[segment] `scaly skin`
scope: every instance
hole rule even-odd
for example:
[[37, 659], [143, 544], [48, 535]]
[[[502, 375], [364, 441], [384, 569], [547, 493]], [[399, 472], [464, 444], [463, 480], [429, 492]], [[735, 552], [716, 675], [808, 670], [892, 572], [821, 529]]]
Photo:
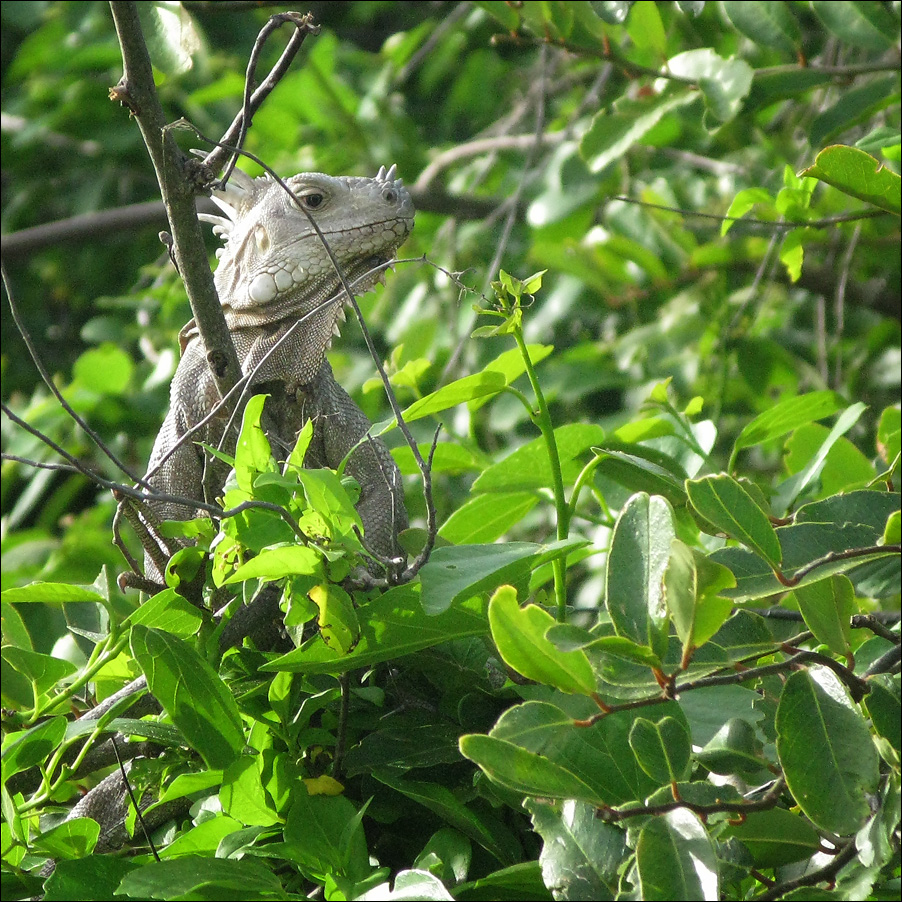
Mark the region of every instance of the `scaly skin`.
[[[303, 173], [285, 180], [304, 209], [269, 176], [253, 179], [236, 170], [227, 188], [212, 195], [226, 216], [203, 216], [225, 240], [214, 281], [245, 376], [252, 373], [250, 391], [271, 393], [267, 406], [276, 435], [270, 435], [277, 456], [287, 454], [306, 421], [314, 420], [314, 438], [304, 464], [336, 468], [372, 425], [354, 402], [335, 381], [325, 354], [343, 318], [344, 293], [337, 273], [307, 214], [315, 219], [349, 284], [358, 292], [369, 290], [383, 275], [379, 266], [390, 259], [413, 227], [414, 211], [411, 198], [392, 169], [373, 178], [336, 178], [316, 173]], [[222, 467], [217, 467], [212, 480], [204, 477], [205, 459], [195, 441], [223, 446], [228, 454], [234, 446], [234, 430], [223, 438], [224, 420], [216, 419], [179, 446], [179, 439], [211, 411], [219, 399], [199, 334], [191, 321], [181, 333], [183, 354], [172, 384], [170, 410], [159, 433], [150, 459], [149, 480], [154, 487], [170, 495], [214, 501], [226, 478]], [[399, 472], [383, 442], [376, 438], [363, 443], [349, 458], [347, 470], [362, 487], [358, 506], [367, 546], [382, 558], [398, 558], [397, 532], [407, 525]], [[185, 505], [154, 503], [153, 510], [160, 519], [189, 519], [196, 511]]]

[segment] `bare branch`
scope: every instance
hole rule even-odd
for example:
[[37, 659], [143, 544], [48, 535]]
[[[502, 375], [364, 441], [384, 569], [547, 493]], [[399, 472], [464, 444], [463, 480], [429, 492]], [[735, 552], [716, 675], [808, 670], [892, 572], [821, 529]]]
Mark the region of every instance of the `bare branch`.
[[152, 68], [140, 24], [136, 3], [116, 1], [111, 6], [123, 56], [124, 76], [112, 93], [118, 99], [127, 104], [136, 118], [157, 175], [172, 234], [175, 260], [185, 285], [193, 312], [214, 378], [221, 395], [225, 396], [240, 378], [241, 368], [217, 295], [208, 261], [202, 233], [195, 211], [194, 188], [186, 172], [186, 159], [169, 132], [154, 84]]
[[[243, 104], [242, 109], [213, 151], [205, 159], [205, 163], [214, 172], [218, 172], [229, 153], [234, 153], [221, 181], [224, 186], [239, 156], [225, 144], [241, 149], [253, 116], [287, 71], [308, 34], [317, 34], [320, 28], [315, 24], [311, 14], [302, 15], [294, 11], [272, 15], [258, 35], [251, 53], [247, 69]], [[268, 75], [256, 90], [252, 90], [256, 68], [262, 48], [269, 36], [285, 22], [294, 24], [295, 30], [284, 51]]]
[[167, 223], [165, 207], [159, 200], [84, 214], [24, 229], [0, 236], [0, 248], [4, 257], [22, 257], [40, 249], [68, 241], [92, 241], [99, 237], [152, 225], [159, 227]]

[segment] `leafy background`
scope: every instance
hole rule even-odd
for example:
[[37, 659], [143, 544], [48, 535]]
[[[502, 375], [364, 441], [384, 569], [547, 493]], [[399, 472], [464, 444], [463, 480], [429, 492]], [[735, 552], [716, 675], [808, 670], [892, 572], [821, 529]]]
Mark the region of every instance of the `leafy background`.
[[[3, 460], [4, 705], [11, 710], [3, 780], [43, 762], [47, 781], [38, 791], [3, 790], [4, 894], [35, 892], [33, 872], [48, 855], [61, 860], [47, 899], [70, 892], [167, 898], [288, 897], [322, 886], [327, 898], [794, 898], [897, 898], [899, 885], [899, 719], [898, 612], [899, 309], [899, 3], [313, 3], [321, 30], [255, 118], [246, 146], [283, 175], [306, 170], [367, 175], [394, 161], [417, 202], [417, 225], [386, 288], [361, 300], [404, 407], [425, 398], [412, 428], [423, 443], [443, 425], [433, 476], [440, 535], [446, 542], [414, 584], [350, 604], [331, 592], [333, 634], [277, 659], [245, 648], [219, 663], [172, 592], [126, 623], [138, 600], [111, 586], [123, 560], [110, 541], [114, 501], [81, 475]], [[188, 301], [155, 233], [164, 226], [156, 183], [136, 126], [108, 96], [122, 62], [106, 3], [2, 3], [4, 265], [25, 325], [67, 399], [135, 470], [142, 470], [164, 411]], [[75, 741], [62, 716], [71, 695], [90, 681], [99, 698], [153, 668], [195, 667], [197, 695], [163, 704], [177, 736], [151, 773], [213, 775], [182, 790], [196, 802], [190, 819], [160, 836], [166, 860], [92, 858], [90, 832], [53, 833], [51, 815], [75, 790], [51, 753]], [[280, 4], [140, 3], [164, 110], [218, 137], [240, 107], [247, 58], [259, 28]], [[2, 397], [10, 410], [110, 480], [122, 479], [41, 385], [7, 305], [2, 308]], [[388, 409], [360, 335], [349, 325], [330, 355], [338, 378], [376, 422]], [[301, 781], [322, 780], [337, 752], [339, 673], [353, 674], [338, 795]], [[4, 417], [3, 454], [54, 463], [57, 453]], [[423, 524], [424, 508], [411, 457], [392, 434], [413, 521]], [[318, 613], [295, 574], [286, 580], [296, 626]], [[214, 695], [222, 701], [216, 726], [192, 732], [190, 713]], [[776, 606], [805, 622], [762, 616]], [[255, 547], [238, 524], [229, 538]]]

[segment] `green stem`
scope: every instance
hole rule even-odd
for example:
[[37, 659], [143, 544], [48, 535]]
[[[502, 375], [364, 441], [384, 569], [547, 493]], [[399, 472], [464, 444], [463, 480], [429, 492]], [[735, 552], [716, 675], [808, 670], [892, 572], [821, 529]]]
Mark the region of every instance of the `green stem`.
[[106, 650], [96, 656], [92, 653], [92, 659], [77, 678], [62, 692], [46, 702], [44, 706], [37, 706], [30, 720], [31, 723], [36, 723], [40, 718], [52, 713], [57, 707], [68, 702], [73, 696], [77, 692], [94, 677], [99, 670], [118, 656], [125, 647], [128, 641], [127, 633], [112, 643], [106, 639]]
[[[569, 533], [570, 511], [565, 494], [561, 469], [560, 459], [548, 406], [530, 358], [521, 328], [518, 323], [513, 329], [513, 334], [525, 364], [526, 371], [535, 396], [537, 409], [534, 419], [544, 438], [548, 452], [551, 470], [557, 522], [557, 537], [559, 541], [567, 539]], [[565, 622], [567, 598], [566, 589], [566, 555], [553, 560], [554, 585], [558, 622]]]

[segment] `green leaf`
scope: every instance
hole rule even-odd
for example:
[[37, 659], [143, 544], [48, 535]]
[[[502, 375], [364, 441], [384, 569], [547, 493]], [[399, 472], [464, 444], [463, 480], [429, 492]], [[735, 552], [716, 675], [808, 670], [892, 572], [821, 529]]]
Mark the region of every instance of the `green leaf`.
[[731, 537], [740, 541], [757, 552], [774, 567], [779, 567], [782, 559], [782, 553], [776, 531], [766, 515], [740, 483], [726, 474], [686, 481], [686, 490], [693, 508], [706, 520]]
[[262, 782], [264, 763], [261, 755], [241, 755], [225, 767], [219, 796], [224, 812], [245, 826], [255, 825], [270, 826], [280, 823], [280, 819], [267, 795]]
[[535, 605], [530, 604], [523, 608], [518, 605], [516, 590], [509, 586], [501, 586], [490, 600], [488, 613], [492, 636], [504, 661], [511, 667], [529, 679], [557, 688], [564, 692], [589, 695], [595, 691], [596, 682], [592, 669], [584, 653], [579, 650], [561, 651], [545, 637], [545, 632], [557, 622], [550, 614]]
[[797, 814], [778, 807], [769, 810], [748, 812], [740, 825], [727, 827], [726, 835], [736, 837], [751, 853], [757, 868], [775, 868], [811, 858], [820, 849], [820, 836], [806, 819]]
[[403, 411], [403, 419], [408, 423], [424, 417], [439, 413], [463, 403], [487, 396], [494, 395], [503, 390], [507, 383], [504, 372], [490, 370], [461, 378], [416, 401]]
[[455, 544], [478, 544], [494, 542], [521, 520], [539, 502], [539, 496], [532, 492], [493, 492], [473, 497], [456, 509], [439, 529], [439, 536]]
[[803, 470], [786, 480], [779, 488], [774, 501], [774, 506], [778, 509], [789, 509], [809, 484], [819, 476], [826, 464], [830, 452], [841, 436], [852, 428], [867, 408], [863, 403], [857, 402], [842, 412], [814, 455]]
[[413, 653], [444, 642], [488, 634], [487, 601], [478, 597], [466, 599], [443, 613], [433, 616], [426, 613], [420, 603], [420, 585], [405, 585], [386, 592], [380, 597], [359, 610], [360, 638], [351, 652], [345, 655], [329, 647], [319, 635], [293, 651], [262, 666], [262, 671], [282, 671], [302, 673], [341, 673]]
[[[854, 89], [843, 92], [839, 100], [829, 108], [817, 116], [811, 126], [809, 140], [812, 147], [820, 147], [835, 136], [860, 123], [870, 119], [883, 109], [899, 105], [899, 94], [896, 75], [891, 75], [885, 78], [874, 80]], [[858, 149], [870, 153], [871, 148], [856, 142]], [[881, 147], [877, 146], [878, 154]]]
[[57, 683], [77, 672], [77, 667], [67, 660], [13, 646], [4, 646], [2, 650], [3, 661], [32, 682], [34, 691], [39, 695], [51, 690]]
[[149, 688], [183, 734], [188, 744], [197, 751], [210, 768], [225, 768], [244, 749], [245, 741], [241, 717], [234, 699], [215, 671], [184, 641], [165, 631], [135, 625], [131, 631], [131, 650], [147, 679]]
[[844, 837], [855, 833], [871, 814], [866, 794], [876, 792], [879, 777], [878, 758], [865, 721], [835, 674], [826, 667], [792, 673], [784, 685], [776, 713], [777, 752], [789, 789], [802, 810], [816, 826]]
[[52, 752], [58, 747], [66, 732], [66, 717], [58, 716], [45, 721], [31, 728], [19, 737], [12, 740], [7, 739], [2, 755], [2, 780], [4, 784], [15, 775], [49, 759]]
[[788, 398], [774, 405], [747, 424], [735, 441], [728, 468], [732, 472], [736, 457], [740, 450], [778, 438], [807, 423], [822, 419], [843, 408], [845, 404], [839, 395], [830, 391], [820, 391]]
[[417, 899], [426, 902], [451, 902], [455, 899], [439, 878], [427, 871], [415, 869], [399, 871], [394, 878], [393, 887], [387, 882], [376, 885], [362, 894], [353, 896], [359, 902], [412, 902]]
[[666, 54], [667, 37], [657, 4], [650, 2], [637, 2], [632, 5], [627, 23], [626, 29], [637, 48], [648, 49], [662, 57]]
[[423, 607], [430, 615], [446, 611], [453, 603], [483, 592], [493, 591], [500, 585], [526, 579], [530, 573], [542, 565], [585, 546], [586, 540], [572, 539], [541, 545], [519, 542], [511, 542], [503, 544], [450, 546], [435, 549], [428, 563], [419, 571], [423, 587]]
[[705, 829], [696, 815], [684, 809], [677, 809], [657, 818], [650, 818], [641, 829], [636, 847], [636, 868], [642, 900], [668, 902], [672, 900], [710, 900], [714, 902], [720, 898], [718, 882], [719, 867], [715, 853]]
[[292, 794], [291, 805], [285, 824], [283, 844], [274, 844], [273, 852], [294, 862], [313, 879], [323, 882], [326, 875], [332, 873], [355, 880], [363, 879], [369, 872], [366, 843], [360, 820], [360, 813], [349, 799], [342, 795], [310, 795], [305, 786], [298, 786]]
[[543, 845], [540, 859], [545, 885], [555, 888], [556, 897], [562, 899], [613, 900], [611, 888], [617, 885], [616, 873], [625, 851], [624, 832], [598, 818], [596, 809], [585, 803], [568, 800], [554, 804], [545, 799], [526, 798], [524, 806], [531, 816], [534, 830], [542, 837]]
[[736, 586], [735, 576], [726, 568], [710, 560], [695, 549], [690, 549], [678, 539], [674, 539], [671, 545], [671, 551], [663, 581], [666, 603], [677, 634], [685, 650], [693, 649], [702, 645], [715, 634], [731, 613], [733, 603], [728, 599], [720, 597], [721, 591]]
[[258, 555], [239, 567], [223, 584], [232, 584], [255, 578], [266, 580], [275, 580], [291, 575], [309, 575], [322, 577], [322, 555], [311, 547], [298, 545], [284, 545], [279, 547], [263, 550]]
[[321, 636], [325, 644], [346, 655], [356, 643], [359, 635], [359, 623], [351, 596], [340, 586], [333, 583], [325, 582], [311, 588], [308, 592], [308, 596], [316, 605], [319, 611], [318, 622]]
[[898, 21], [882, 4], [867, 2], [863, 0], [845, 0], [838, 2], [827, 0], [812, 0], [811, 6], [815, 13], [828, 29], [841, 40], [869, 50], [882, 51], [893, 47], [898, 41], [899, 26]]
[[51, 857], [69, 859], [86, 857], [93, 852], [99, 838], [100, 824], [94, 819], [87, 817], [66, 820], [36, 837], [33, 840], [35, 847]]
[[781, 3], [774, 3], [769, 0], [744, 0], [739, 2], [726, 1], [723, 5], [724, 10], [732, 23], [740, 32], [760, 46], [770, 49], [778, 50], [795, 57], [801, 46], [801, 33], [797, 22], [788, 5]]
[[[509, 385], [526, 371], [526, 364], [518, 347], [502, 353], [483, 367], [483, 372], [499, 372], [504, 376], [505, 384]], [[553, 345], [531, 344], [526, 346], [530, 361], [534, 366], [550, 355], [554, 349]], [[483, 396], [468, 402], [469, 409], [474, 411], [482, 407], [491, 397]], [[526, 285], [527, 293], [531, 293], [538, 288], [531, 288], [533, 281]]]
[[734, 118], [739, 113], [751, 87], [754, 71], [744, 60], [733, 58], [725, 59], [710, 48], [702, 48], [683, 52], [669, 59], [667, 65], [672, 75], [695, 80], [704, 97], [706, 110], [705, 117], [705, 127], [712, 131]]
[[606, 572], [606, 602], [616, 633], [639, 645], [649, 647], [662, 659], [666, 653], [668, 620], [662, 581], [669, 557], [670, 546], [675, 535], [671, 508], [664, 498], [639, 493], [631, 497], [621, 512], [613, 531]]
[[135, 899], [154, 899], [165, 900], [189, 898], [194, 899], [282, 899], [284, 895], [280, 880], [269, 868], [250, 859], [224, 859], [196, 855], [170, 861], [151, 862], [126, 874], [116, 892]]
[[902, 512], [896, 511], [890, 515], [887, 521], [885, 530], [881, 538], [881, 544], [900, 544], [902, 541]]
[[39, 603], [56, 604], [85, 602], [102, 603], [106, 600], [95, 588], [65, 583], [35, 582], [27, 586], [5, 589], [0, 595], [0, 599], [5, 603]]
[[[539, 489], [551, 487], [554, 481], [545, 438], [540, 436], [517, 449], [482, 472], [473, 483], [471, 492], [508, 492]], [[573, 483], [582, 467], [576, 459], [604, 440], [604, 429], [596, 424], [572, 423], [556, 428], [554, 432], [557, 448], [565, 483]]]
[[682, 90], [675, 93], [668, 92], [639, 100], [621, 99], [614, 106], [615, 111], [612, 115], [602, 112], [595, 116], [588, 131], [583, 137], [580, 144], [580, 153], [593, 173], [601, 172], [605, 167], [622, 157], [637, 143], [668, 113], [695, 101], [698, 94], [689, 90]]
[[684, 484], [687, 475], [678, 461], [647, 446], [610, 441], [593, 448], [599, 460], [597, 471], [631, 490], [661, 495], [676, 506], [686, 504]]
[[[802, 506], [796, 513], [794, 524], [776, 529], [783, 555], [782, 572], [787, 577], [793, 577], [798, 569], [829, 554], [876, 547], [891, 513], [899, 508], [899, 496], [888, 493], [862, 490], [839, 495]], [[769, 565], [756, 554], [744, 549], [732, 547], [717, 550], [710, 555], [711, 559], [729, 568], [735, 575], [737, 582], [736, 588], [725, 589], [722, 594], [736, 601], [754, 599], [785, 592], [785, 586], [778, 581]], [[873, 554], [849, 559], [836, 558], [803, 575], [800, 585], [816, 582], [834, 574], [848, 572], [870, 560], [891, 555], [890, 551], [875, 550]]]
[[902, 180], [899, 175], [884, 166], [881, 162], [858, 148], [840, 145], [834, 145], [823, 150], [818, 154], [813, 165], [803, 170], [802, 175], [816, 178], [831, 185], [844, 193], [899, 216], [902, 212]]
[[857, 610], [854, 588], [847, 576], [835, 575], [828, 578], [795, 589], [793, 593], [806, 624], [818, 640], [829, 647], [835, 655], [851, 655], [851, 617]]
[[871, 690], [863, 701], [876, 733], [891, 745], [898, 756], [902, 750], [902, 705], [900, 705], [900, 682], [888, 674], [876, 674], [868, 680]]
[[634, 722], [629, 735], [629, 744], [643, 770], [658, 783], [675, 783], [688, 778], [690, 770], [691, 746], [691, 739], [685, 724], [672, 717], [665, 717], [656, 723], [639, 716]]
[[[557, 706], [544, 702], [527, 702], [507, 710], [496, 723], [488, 736], [470, 735], [460, 738], [461, 754], [479, 764], [490, 779], [519, 792], [539, 797], [582, 800], [597, 807], [618, 804], [646, 796], [660, 785], [644, 772], [631, 752], [627, 752], [629, 733], [637, 714], [626, 711], [614, 712], [589, 725], [576, 721]], [[682, 717], [676, 704], [664, 704], [647, 716], [656, 721], [666, 716]]]
[[134, 367], [131, 357], [121, 348], [106, 341], [98, 347], [90, 349], [82, 353], [73, 366], [73, 375], [78, 384], [101, 394], [116, 396], [123, 394], [129, 385]]
[[155, 68], [169, 76], [175, 76], [190, 70], [193, 66], [195, 56], [199, 54], [203, 46], [203, 41], [189, 12], [180, 3], [168, 2], [159, 2], [146, 7], [137, 7], [142, 27]]
[[791, 283], [795, 283], [800, 278], [804, 259], [804, 250], [806, 235], [804, 230], [797, 229], [784, 234], [780, 247], [779, 258], [786, 268]]
[[[52, 875], [48, 878], [43, 890], [45, 900], [68, 900], [85, 899], [112, 900], [116, 898], [115, 893], [123, 879], [137, 867], [133, 859], [118, 858], [111, 855], [91, 855], [80, 859], [58, 861]], [[7, 890], [4, 883], [4, 896]]]
[[186, 639], [197, 633], [203, 623], [203, 616], [196, 606], [172, 589], [159, 592], [133, 612], [125, 621], [126, 625], [142, 624], [147, 627], [162, 629]]
[[265, 401], [268, 396], [263, 394], [251, 396], [244, 409], [241, 429], [235, 450], [235, 475], [239, 488], [253, 497], [254, 481], [261, 472], [277, 472], [269, 442], [261, 425], [261, 418]]
[[902, 442], [902, 414], [898, 405], [886, 408], [882, 411], [878, 425], [877, 436], [877, 450], [884, 462], [891, 465], [900, 455], [900, 442]]
[[[820, 493], [824, 497], [855, 489], [864, 488], [874, 480], [877, 474], [872, 463], [854, 444], [844, 437], [839, 437], [831, 447], [827, 445], [827, 453], [819, 475]], [[824, 446], [831, 431], [816, 422], [801, 427], [794, 431], [786, 443], [784, 461], [787, 470], [791, 475], [804, 471]]]
[[[757, 186], [739, 191], [734, 198], [725, 214], [726, 218], [721, 226], [721, 236], [725, 236], [735, 223], [734, 218], [741, 218], [759, 203], [767, 204], [773, 207], [775, 203], [774, 197], [764, 189]], [[743, 2], [730, 5], [743, 6]]]
[[697, 755], [699, 762], [714, 773], [725, 775], [740, 774], [755, 775], [768, 765], [763, 753], [763, 744], [758, 738], [752, 725], [746, 719], [733, 717], [728, 720]]

